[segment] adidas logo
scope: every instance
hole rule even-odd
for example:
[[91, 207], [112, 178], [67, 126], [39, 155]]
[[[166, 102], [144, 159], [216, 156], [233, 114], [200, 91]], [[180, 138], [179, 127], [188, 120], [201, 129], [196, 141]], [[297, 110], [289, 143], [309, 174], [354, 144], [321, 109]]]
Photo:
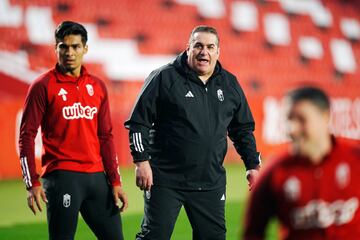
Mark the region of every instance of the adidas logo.
[[194, 97], [194, 96], [191, 91], [188, 91], [185, 96], [186, 97]]
[[225, 201], [225, 194], [223, 194], [220, 200], [223, 201]]

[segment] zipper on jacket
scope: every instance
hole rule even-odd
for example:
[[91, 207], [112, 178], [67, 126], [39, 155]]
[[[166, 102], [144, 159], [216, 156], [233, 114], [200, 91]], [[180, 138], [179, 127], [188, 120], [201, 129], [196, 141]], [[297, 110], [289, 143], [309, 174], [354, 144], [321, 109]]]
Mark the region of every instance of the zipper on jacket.
[[208, 132], [207, 131], [207, 136], [210, 137], [211, 129], [211, 113], [209, 103], [208, 97], [209, 99], [208, 92], [208, 86], [206, 85], [204, 85], [204, 106], [205, 104], [204, 108], [206, 109], [207, 113], [204, 115], [208, 117], [208, 121], [206, 121], [208, 126], [207, 130]]

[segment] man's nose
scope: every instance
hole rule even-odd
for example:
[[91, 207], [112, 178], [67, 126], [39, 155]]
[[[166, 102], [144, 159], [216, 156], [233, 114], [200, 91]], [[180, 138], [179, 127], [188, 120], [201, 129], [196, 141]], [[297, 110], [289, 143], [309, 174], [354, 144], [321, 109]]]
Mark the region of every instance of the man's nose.
[[68, 47], [70, 48], [67, 48], [65, 53], [66, 53], [67, 56], [72, 56], [74, 53], [75, 52], [73, 48], [72, 47]]
[[208, 48], [207, 47], [203, 47], [200, 52], [200, 54], [204, 55], [208, 52]]
[[296, 121], [289, 121], [288, 124], [288, 129], [287, 129], [290, 136], [294, 136], [298, 134], [300, 129], [300, 126], [298, 122]]

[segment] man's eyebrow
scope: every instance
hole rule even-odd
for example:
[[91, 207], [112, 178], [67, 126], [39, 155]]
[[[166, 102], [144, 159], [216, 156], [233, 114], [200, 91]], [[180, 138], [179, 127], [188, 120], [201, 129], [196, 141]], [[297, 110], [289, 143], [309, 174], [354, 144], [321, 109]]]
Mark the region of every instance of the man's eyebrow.
[[59, 46], [66, 47], [76, 47], [80, 45], [80, 43], [68, 44], [66, 44], [62, 42], [63, 43], [59, 43]]
[[195, 42], [194, 45], [201, 44], [199, 45], [203, 45], [206, 46], [204, 45], [208, 46], [213, 45], [217, 45], [214, 43], [210, 43], [208, 44], [200, 42]]

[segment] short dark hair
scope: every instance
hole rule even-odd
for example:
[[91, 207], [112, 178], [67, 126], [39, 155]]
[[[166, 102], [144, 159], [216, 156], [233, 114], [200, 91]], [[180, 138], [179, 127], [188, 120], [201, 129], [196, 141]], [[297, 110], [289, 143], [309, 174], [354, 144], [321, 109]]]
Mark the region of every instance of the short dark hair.
[[55, 31], [55, 36], [56, 44], [64, 40], [64, 37], [70, 35], [81, 35], [82, 41], [83, 44], [86, 45], [88, 39], [87, 32], [84, 26], [78, 23], [70, 21], [63, 21], [63, 22], [59, 24]]
[[309, 86], [307, 87], [303, 87], [295, 89], [291, 91], [287, 94], [287, 96], [292, 103], [293, 104], [297, 103], [297, 102], [305, 100], [309, 101], [321, 110], [326, 111], [330, 110], [330, 102], [329, 98], [326, 93], [322, 90], [316, 87], [313, 87]]
[[219, 46], [220, 41], [219, 36], [216, 29], [214, 27], [203, 25], [198, 25], [200, 26], [196, 26], [192, 31], [189, 38], [189, 43], [190, 45], [193, 40], [194, 34], [200, 32], [205, 32], [210, 33], [215, 35], [217, 39], [217, 46]]

